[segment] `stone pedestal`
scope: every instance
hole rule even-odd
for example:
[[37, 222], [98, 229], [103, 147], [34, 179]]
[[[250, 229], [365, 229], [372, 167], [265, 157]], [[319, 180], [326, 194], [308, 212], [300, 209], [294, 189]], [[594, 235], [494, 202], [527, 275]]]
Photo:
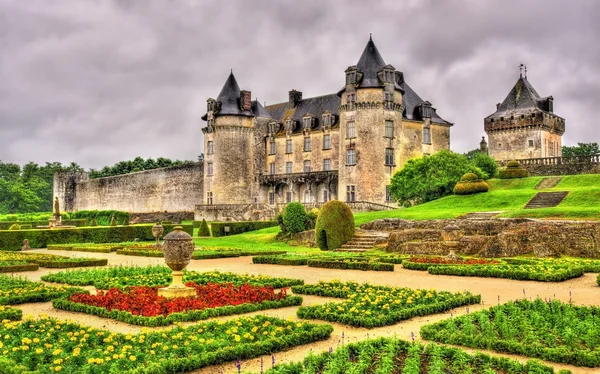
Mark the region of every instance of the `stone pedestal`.
[[169, 299], [173, 298], [184, 297], [196, 297], [196, 290], [193, 288], [185, 286], [182, 281], [183, 271], [173, 271], [172, 276], [173, 280], [171, 285], [167, 287], [158, 289], [158, 296], [162, 296]]

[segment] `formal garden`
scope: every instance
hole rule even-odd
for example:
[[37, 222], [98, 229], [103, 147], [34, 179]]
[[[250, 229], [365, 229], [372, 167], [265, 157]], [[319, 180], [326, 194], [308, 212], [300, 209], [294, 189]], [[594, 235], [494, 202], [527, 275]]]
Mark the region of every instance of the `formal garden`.
[[[516, 200], [530, 198], [541, 178], [523, 178], [509, 170], [509, 179], [489, 179], [476, 173], [459, 177], [453, 194], [405, 209], [353, 214], [345, 204], [334, 200], [317, 210], [306, 210], [302, 204], [292, 202], [272, 221], [219, 222], [189, 221], [132, 224], [128, 213], [115, 211], [52, 212], [0, 217], [0, 367], [3, 373], [288, 373], [500, 373], [596, 373], [600, 367], [600, 259], [567, 256], [537, 258], [531, 255], [483, 257], [462, 252], [439, 255], [390, 251], [385, 242], [375, 242], [367, 249], [345, 251], [343, 245], [366, 233], [359, 225], [379, 218], [454, 218], [474, 208], [487, 195], [485, 210], [503, 210], [506, 217], [530, 214], [517, 209]], [[562, 189], [572, 188], [570, 204], [581, 204], [585, 197], [594, 195], [596, 176], [564, 177]], [[589, 209], [580, 207], [581, 218], [589, 218]], [[561, 216], [564, 208], [559, 208], [547, 216]]]

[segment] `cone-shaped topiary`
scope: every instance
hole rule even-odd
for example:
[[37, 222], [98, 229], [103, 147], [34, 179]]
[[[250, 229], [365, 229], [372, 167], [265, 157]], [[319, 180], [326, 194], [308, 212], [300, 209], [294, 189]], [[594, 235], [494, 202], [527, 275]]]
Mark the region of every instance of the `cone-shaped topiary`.
[[12, 224], [8, 229], [9, 230], [21, 230], [21, 226], [19, 224], [15, 223], [16, 224]]
[[465, 173], [461, 178], [459, 182], [458, 181], [453, 190], [453, 193], [459, 195], [463, 195], [484, 192], [488, 192], [489, 188], [488, 184], [484, 180], [479, 178], [476, 174], [472, 173]]
[[498, 171], [498, 176], [500, 179], [521, 178], [529, 176], [527, 170], [522, 167], [519, 162], [515, 160], [512, 160], [507, 163], [506, 167]]
[[94, 216], [94, 219], [93, 217], [89, 226], [98, 226], [98, 223], [96, 218]]
[[333, 250], [339, 248], [345, 243], [349, 241], [353, 238], [355, 231], [355, 222], [353, 214], [349, 206], [342, 202], [336, 200], [332, 200], [323, 205], [319, 212], [315, 229], [315, 236], [317, 244], [321, 250]]
[[110, 225], [111, 226], [117, 226], [116, 221], [114, 216], [115, 215], [111, 216]]
[[292, 233], [297, 233], [301, 232], [305, 230], [305, 226], [307, 213], [305, 207], [301, 203], [297, 202], [289, 202], [286, 206], [284, 211], [283, 220], [287, 232]]
[[198, 236], [200, 237], [204, 237], [211, 236], [210, 230], [208, 224], [205, 219], [203, 219], [198, 230]]
[[125, 217], [124, 217], [122, 225], [125, 226], [129, 226], [129, 217], [127, 216]]

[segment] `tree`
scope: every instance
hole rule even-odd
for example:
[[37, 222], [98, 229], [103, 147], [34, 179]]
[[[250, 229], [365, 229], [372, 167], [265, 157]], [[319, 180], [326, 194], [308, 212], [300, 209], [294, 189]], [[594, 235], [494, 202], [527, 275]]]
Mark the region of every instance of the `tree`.
[[599, 144], [595, 142], [591, 143], [579, 143], [578, 141], [577, 146], [562, 146], [562, 156], [564, 157], [585, 156], [589, 156], [596, 155], [600, 154], [600, 148]]
[[477, 152], [477, 153], [473, 155], [471, 159], [469, 160], [471, 164], [479, 168], [486, 173], [489, 178], [494, 177], [497, 173], [498, 169], [498, 165], [495, 159], [486, 153], [481, 152]]
[[437, 199], [444, 196], [452, 194], [453, 188], [463, 175], [470, 172], [475, 173], [479, 178], [484, 179], [488, 176], [480, 169], [470, 163], [464, 155], [457, 154], [448, 150], [443, 150], [431, 156], [425, 156], [409, 160], [401, 170], [394, 174], [391, 180], [390, 191], [396, 201], [405, 206], [419, 204]]

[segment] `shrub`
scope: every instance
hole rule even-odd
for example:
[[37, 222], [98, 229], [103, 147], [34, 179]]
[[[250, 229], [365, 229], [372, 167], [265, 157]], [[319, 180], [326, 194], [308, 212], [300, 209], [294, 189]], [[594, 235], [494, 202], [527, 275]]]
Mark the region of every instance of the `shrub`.
[[110, 226], [112, 227], [117, 226], [116, 221], [114, 216], [111, 216], [110, 222]]
[[83, 210], [75, 212], [69, 214], [69, 220], [78, 219], [87, 219], [88, 223], [92, 221], [95, 217], [98, 225], [103, 226], [109, 226], [112, 216], [114, 216], [117, 220], [122, 221], [125, 217], [129, 217], [129, 213], [127, 212], [112, 210]]
[[207, 237], [211, 235], [210, 232], [210, 230], [208, 224], [205, 219], [203, 219], [198, 230], [198, 236], [201, 237]]
[[527, 170], [522, 167], [519, 162], [515, 160], [510, 160], [507, 164], [505, 168], [499, 170], [498, 175], [500, 179], [522, 178], [528, 176]]
[[409, 160], [401, 170], [394, 174], [391, 180], [391, 184], [390, 191], [395, 199], [402, 205], [407, 206], [418, 204], [434, 200], [452, 193], [454, 187], [463, 175], [470, 172], [476, 174], [481, 180], [487, 177], [483, 171], [470, 163], [464, 155], [460, 155], [447, 150], [443, 150], [431, 156], [426, 156]]
[[459, 195], [463, 195], [484, 192], [488, 192], [489, 188], [488, 184], [482, 179], [479, 179], [476, 174], [472, 173], [466, 173], [454, 187], [453, 193]]
[[301, 232], [305, 230], [306, 218], [307, 215], [306, 210], [302, 204], [298, 202], [291, 202], [286, 205], [284, 212], [283, 219], [284, 224], [286, 228], [287, 232], [293, 233], [297, 233]]
[[94, 217], [91, 222], [90, 225], [91, 226], [93, 227], [98, 226], [98, 223], [96, 218]]
[[[250, 231], [258, 230], [270, 227], [276, 226], [279, 224], [275, 221], [246, 221], [242, 222], [214, 222], [211, 224], [212, 232], [212, 237], [219, 237], [221, 236], [238, 234]], [[229, 227], [229, 231], [227, 234], [224, 230], [227, 225]]]
[[287, 233], [287, 231], [284, 222], [284, 217], [282, 212], [279, 212], [276, 217], [275, 220], [280, 227], [282, 233]]
[[23, 230], [28, 230], [32, 229], [32, 225], [30, 224], [22, 224], [21, 226], [20, 224], [20, 229]]
[[316, 221], [319, 213], [319, 211], [317, 208], [313, 208], [310, 212], [307, 213], [305, 223], [305, 230], [311, 230], [315, 228]]
[[129, 226], [129, 218], [128, 216], [124, 218], [122, 224], [124, 226]]
[[355, 230], [355, 222], [353, 214], [350, 208], [344, 203], [336, 200], [332, 200], [323, 205], [320, 211], [316, 222], [315, 231], [315, 238], [320, 249], [325, 250], [333, 250], [338, 248], [353, 238]]
[[497, 174], [498, 170], [498, 165], [495, 159], [486, 153], [478, 152], [473, 157], [471, 160], [471, 164], [479, 168], [487, 174], [488, 178], [492, 178]]
[[10, 226], [8, 230], [21, 230], [21, 226], [19, 224], [15, 223]]

